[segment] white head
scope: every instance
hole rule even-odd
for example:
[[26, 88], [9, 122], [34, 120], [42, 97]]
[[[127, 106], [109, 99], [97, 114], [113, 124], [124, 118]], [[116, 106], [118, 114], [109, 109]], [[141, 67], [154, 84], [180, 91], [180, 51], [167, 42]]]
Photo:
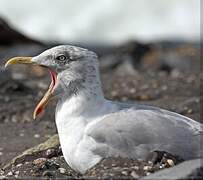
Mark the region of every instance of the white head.
[[99, 75], [99, 68], [97, 56], [94, 52], [78, 47], [67, 45], [62, 45], [47, 50], [37, 56], [33, 57], [16, 57], [11, 59], [7, 62], [5, 66], [7, 66], [11, 64], [15, 64], [19, 63], [24, 64], [30, 64], [39, 65], [45, 67], [49, 69], [51, 75], [52, 81], [48, 90], [42, 99], [37, 106], [33, 115], [35, 119], [38, 114], [40, 114], [45, 107], [51, 97], [56, 96], [60, 98], [62, 97], [69, 98], [73, 96], [77, 96], [78, 94], [82, 92], [88, 96], [94, 96], [98, 95], [103, 96]]

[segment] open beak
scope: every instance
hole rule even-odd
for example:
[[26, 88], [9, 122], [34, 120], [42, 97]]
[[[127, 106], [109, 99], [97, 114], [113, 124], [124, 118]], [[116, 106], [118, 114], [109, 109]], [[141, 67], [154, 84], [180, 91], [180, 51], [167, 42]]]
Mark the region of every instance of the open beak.
[[[48, 101], [52, 98], [54, 89], [56, 84], [57, 76], [57, 74], [52, 70], [48, 68], [51, 76], [51, 80], [52, 80], [48, 90], [47, 91], [41, 100], [36, 107], [33, 114], [33, 119], [36, 119], [37, 116], [42, 113], [48, 103]], [[15, 57], [10, 59], [6, 62], [5, 67], [6, 67], [10, 65], [17, 64], [28, 64], [37, 65], [37, 63], [32, 62], [32, 57]]]

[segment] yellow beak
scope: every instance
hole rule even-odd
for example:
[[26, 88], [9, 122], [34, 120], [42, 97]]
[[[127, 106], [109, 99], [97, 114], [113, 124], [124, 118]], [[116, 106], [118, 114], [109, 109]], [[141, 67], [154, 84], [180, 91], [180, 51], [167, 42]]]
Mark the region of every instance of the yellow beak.
[[5, 68], [10, 65], [15, 64], [35, 64], [31, 61], [32, 57], [15, 57], [10, 59], [6, 62], [5, 67]]
[[[36, 118], [45, 108], [49, 100], [50, 100], [52, 96], [52, 92], [51, 85], [50, 87], [36, 107], [33, 114], [33, 119], [37, 119]], [[5, 68], [10, 65], [17, 64], [33, 64], [37, 65], [37, 64], [31, 61], [32, 57], [15, 57], [10, 59], [6, 62], [5, 67]]]

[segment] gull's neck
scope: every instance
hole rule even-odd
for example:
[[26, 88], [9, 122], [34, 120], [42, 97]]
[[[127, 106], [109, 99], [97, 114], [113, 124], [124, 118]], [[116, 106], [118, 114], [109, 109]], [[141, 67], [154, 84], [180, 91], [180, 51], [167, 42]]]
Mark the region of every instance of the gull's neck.
[[59, 77], [60, 79], [61, 85], [64, 90], [64, 94], [61, 97], [58, 102], [57, 109], [58, 110], [63, 107], [64, 108], [65, 105], [66, 111], [66, 116], [79, 116], [92, 113], [91, 114], [93, 115], [96, 109], [101, 108], [102, 110], [103, 104], [104, 104], [106, 100], [104, 98], [103, 92], [101, 86], [101, 82], [99, 72], [98, 62], [96, 61], [92, 62], [90, 61], [89, 63], [85, 63], [80, 67], [75, 68], [74, 70], [68, 69], [69, 70], [63, 72], [63, 74]]

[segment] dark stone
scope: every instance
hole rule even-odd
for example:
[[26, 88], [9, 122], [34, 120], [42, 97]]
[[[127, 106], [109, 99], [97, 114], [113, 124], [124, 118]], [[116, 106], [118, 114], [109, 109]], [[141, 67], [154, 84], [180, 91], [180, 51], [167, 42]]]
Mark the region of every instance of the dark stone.
[[190, 179], [202, 179], [203, 177], [202, 169], [203, 169], [202, 163], [202, 159], [196, 159], [194, 160], [186, 161], [178, 165], [171, 168], [165, 169], [150, 175], [143, 178], [141, 178], [141, 180], [154, 179], [169, 179], [178, 180], [183, 179], [181, 180]]
[[4, 19], [0, 18], [0, 45], [9, 46], [7, 45], [18, 44], [42, 44], [42, 43], [36, 40], [30, 38], [24, 35], [16, 30], [5, 21]]

